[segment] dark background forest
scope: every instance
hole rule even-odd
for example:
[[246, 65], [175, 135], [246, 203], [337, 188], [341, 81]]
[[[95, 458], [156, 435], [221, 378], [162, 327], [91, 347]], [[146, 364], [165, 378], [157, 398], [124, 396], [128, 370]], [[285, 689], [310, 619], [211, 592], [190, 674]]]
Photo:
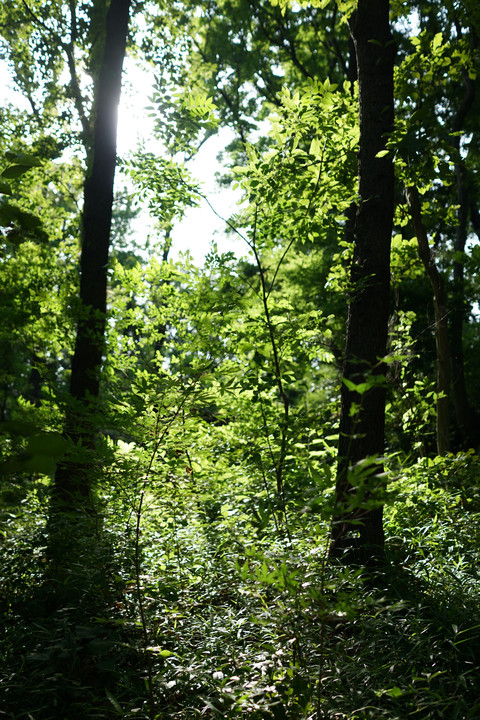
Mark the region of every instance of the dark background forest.
[[[0, 59], [9, 91], [0, 110], [0, 582], [0, 719], [19, 720], [247, 718], [251, 720], [480, 719], [480, 460], [479, 301], [480, 235], [479, 55], [480, 11], [477, 0], [310, 0], [10, 0], [0, 5]], [[117, 152], [118, 111], [127, 59], [153, 78], [143, 113], [152, 120], [152, 138], [122, 155]], [[189, 209], [206, 202], [244, 251], [219, 252], [214, 237], [203, 264], [175, 251], [175, 231]], [[227, 130], [230, 140], [222, 152], [218, 186], [242, 195], [234, 213], [225, 217], [191, 170], [200, 150]]]

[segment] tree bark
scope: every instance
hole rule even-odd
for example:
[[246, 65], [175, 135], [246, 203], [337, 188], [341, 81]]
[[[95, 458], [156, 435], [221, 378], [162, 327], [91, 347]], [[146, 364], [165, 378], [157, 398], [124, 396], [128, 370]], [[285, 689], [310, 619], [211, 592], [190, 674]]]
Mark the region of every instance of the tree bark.
[[454, 406], [457, 425], [464, 444], [469, 445], [471, 441], [472, 430], [475, 426], [475, 417], [468, 398], [465, 380], [463, 346], [463, 329], [466, 315], [464, 265], [463, 257], [467, 238], [468, 207], [469, 205], [466, 172], [463, 163], [458, 162], [456, 166], [457, 185], [458, 221], [454, 242], [455, 256], [453, 266], [453, 286], [451, 319], [450, 323], [453, 391]]
[[434, 305], [436, 350], [437, 358], [437, 375], [436, 390], [437, 394], [436, 411], [436, 429], [437, 451], [439, 455], [446, 454], [450, 449], [449, 409], [450, 399], [450, 360], [447, 297], [444, 281], [436, 265], [434, 257], [430, 248], [426, 230], [422, 220], [420, 202], [417, 187], [405, 187], [407, 202], [418, 244], [419, 256], [432, 286]]
[[[94, 135], [91, 167], [87, 174], [84, 186], [84, 203], [82, 223], [82, 243], [80, 263], [80, 312], [78, 321], [75, 346], [71, 369], [70, 392], [72, 402], [67, 406], [65, 432], [88, 452], [93, 449], [95, 430], [95, 413], [97, 409], [100, 384], [100, 373], [105, 340], [107, 284], [107, 277], [116, 159], [117, 116], [121, 90], [122, 69], [125, 53], [131, 0], [112, 0], [106, 18], [105, 46], [96, 91]], [[58, 465], [55, 481], [55, 491], [62, 496], [80, 495], [89, 496], [90, 482], [88, 463], [67, 461]]]
[[[386, 353], [388, 329], [390, 276], [390, 253], [394, 200], [394, 173], [392, 160], [389, 156], [377, 157], [393, 127], [393, 70], [395, 49], [390, 30], [388, 0], [359, 0], [357, 10], [352, 17], [350, 27], [356, 54], [359, 89], [360, 131], [359, 164], [359, 200], [353, 232], [354, 253], [351, 277], [353, 287], [348, 310], [346, 346], [341, 395], [341, 412], [335, 507], [332, 525], [330, 554], [367, 565], [384, 553], [384, 540], [381, 497], [383, 486], [381, 459], [384, 450], [385, 398], [386, 392], [382, 359]], [[367, 461], [363, 473], [354, 473], [362, 461]], [[354, 389], [352, 383], [359, 385], [366, 383], [369, 389], [360, 388], [360, 393]], [[376, 462], [368, 463], [374, 457]]]
[[[463, 331], [466, 315], [464, 264], [463, 258], [468, 234], [468, 220], [470, 205], [467, 171], [464, 161], [460, 158], [460, 138], [457, 133], [464, 130], [466, 118], [473, 107], [476, 95], [476, 82], [464, 73], [465, 92], [452, 123], [452, 132], [453, 144], [458, 154], [458, 158], [455, 167], [458, 211], [457, 215], [458, 221], [454, 242], [455, 256], [453, 266], [453, 284], [452, 307], [450, 317], [451, 356], [452, 364], [452, 386], [456, 421], [464, 447], [476, 446], [480, 439], [478, 419], [469, 401], [465, 380], [463, 346]], [[472, 31], [471, 47], [473, 51], [478, 45], [476, 33]]]

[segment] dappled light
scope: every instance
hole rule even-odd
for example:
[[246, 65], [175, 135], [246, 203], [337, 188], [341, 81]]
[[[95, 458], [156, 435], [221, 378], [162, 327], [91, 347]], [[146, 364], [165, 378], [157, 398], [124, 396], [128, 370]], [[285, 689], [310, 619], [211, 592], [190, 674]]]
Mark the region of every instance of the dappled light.
[[447, 4], [367, 0], [147, 0], [72, 1], [13, 0], [0, 6], [1, 69], [5, 87], [0, 144], [0, 597], [0, 720], [446, 720], [477, 720], [480, 716], [480, 561], [479, 278], [479, 14], [475, 0]]

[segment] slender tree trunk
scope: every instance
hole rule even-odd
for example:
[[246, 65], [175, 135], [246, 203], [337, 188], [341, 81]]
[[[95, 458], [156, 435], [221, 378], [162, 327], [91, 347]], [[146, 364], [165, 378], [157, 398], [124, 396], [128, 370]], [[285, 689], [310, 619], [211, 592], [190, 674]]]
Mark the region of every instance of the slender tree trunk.
[[463, 446], [468, 447], [475, 447], [480, 440], [479, 421], [469, 401], [465, 379], [463, 345], [463, 331], [466, 313], [464, 263], [463, 257], [468, 233], [469, 194], [467, 186], [467, 172], [463, 163], [458, 163], [456, 167], [457, 183], [458, 222], [455, 238], [455, 257], [453, 267], [453, 283], [452, 306], [450, 317], [450, 325], [453, 397], [456, 421]]
[[468, 194], [466, 186], [466, 170], [462, 163], [458, 163], [456, 167], [457, 184], [458, 220], [454, 243], [455, 255], [453, 266], [453, 291], [451, 321], [450, 325], [452, 342], [453, 397], [457, 424], [464, 441], [467, 440], [471, 411], [466, 390], [464, 370], [463, 345], [463, 328], [465, 316], [464, 269], [463, 255], [467, 237]]
[[422, 220], [420, 202], [417, 187], [406, 187], [406, 196], [417, 240], [419, 255], [433, 290], [437, 363], [437, 374], [436, 391], [438, 396], [436, 406], [436, 429], [437, 451], [440, 456], [450, 451], [449, 417], [450, 391], [450, 360], [447, 299], [443, 278], [437, 268], [434, 257], [430, 248], [426, 230]]
[[[94, 133], [92, 163], [84, 184], [84, 200], [80, 270], [80, 313], [72, 362], [70, 386], [71, 404], [67, 407], [65, 431], [76, 442], [81, 441], [82, 446], [87, 452], [93, 449], [95, 430], [95, 414], [98, 408], [101, 363], [104, 349], [106, 320], [107, 276], [116, 158], [117, 114], [120, 97], [122, 70], [125, 53], [131, 0], [111, 0], [107, 16], [103, 60], [99, 71], [96, 92]], [[91, 484], [88, 463], [67, 461], [58, 466], [55, 481], [55, 489], [58, 495], [67, 498], [72, 495], [88, 496]]]
[[[450, 324], [452, 373], [452, 384], [456, 423], [465, 446], [475, 446], [479, 441], [478, 419], [469, 401], [465, 381], [463, 346], [463, 330], [466, 315], [464, 265], [463, 256], [468, 234], [468, 220], [470, 205], [467, 171], [465, 164], [459, 157], [455, 166], [458, 211], [457, 215], [458, 223], [454, 240], [455, 256], [453, 267], [453, 291]], [[465, 92], [452, 124], [452, 134], [464, 130], [465, 121], [474, 104], [476, 93], [476, 81], [464, 74]], [[453, 145], [460, 156], [460, 137], [453, 134]], [[478, 41], [475, 33], [472, 29], [471, 45], [473, 50], [477, 47]]]
[[42, 379], [38, 366], [41, 362], [40, 358], [34, 350], [30, 363], [30, 371], [28, 385], [28, 389], [26, 396], [29, 401], [37, 407], [39, 406], [41, 401]]
[[[354, 468], [367, 459], [381, 458], [384, 450], [385, 398], [386, 389], [381, 377], [385, 371], [381, 360], [386, 354], [389, 315], [390, 255], [394, 200], [394, 175], [392, 158], [385, 156], [380, 158], [376, 155], [385, 148], [385, 141], [393, 126], [393, 69], [395, 50], [390, 30], [388, 0], [359, 0], [357, 10], [352, 17], [350, 27], [356, 54], [359, 88], [360, 120], [359, 175], [359, 200], [353, 232], [354, 252], [352, 271], [352, 291], [348, 311], [345, 360], [341, 393], [341, 413], [335, 508], [332, 526], [331, 556], [340, 556], [367, 564], [384, 554], [384, 540], [381, 500], [377, 499], [383, 488], [382, 467], [378, 462], [366, 465], [364, 473], [356, 474]], [[358, 392], [353, 388], [364, 383], [371, 388], [364, 392], [365, 386]]]

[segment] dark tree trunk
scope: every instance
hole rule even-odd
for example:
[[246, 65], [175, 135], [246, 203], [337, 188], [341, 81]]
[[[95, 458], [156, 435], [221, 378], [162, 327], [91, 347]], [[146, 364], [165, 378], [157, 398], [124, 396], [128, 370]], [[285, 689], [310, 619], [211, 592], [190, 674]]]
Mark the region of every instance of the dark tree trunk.
[[26, 394], [26, 397], [31, 403], [37, 407], [40, 405], [41, 392], [42, 388], [42, 377], [38, 368], [41, 363], [40, 358], [35, 351], [30, 362], [30, 370], [28, 386], [28, 390]]
[[[374, 462], [359, 475], [351, 472], [362, 461], [369, 458], [381, 458], [384, 450], [385, 400], [386, 387], [380, 376], [385, 372], [381, 360], [386, 354], [389, 315], [390, 255], [394, 199], [394, 178], [393, 163], [390, 157], [377, 157], [393, 127], [393, 69], [395, 50], [390, 30], [388, 0], [359, 0], [357, 10], [352, 17], [350, 27], [356, 54], [359, 89], [360, 117], [359, 178], [359, 201], [353, 230], [354, 256], [352, 270], [352, 294], [349, 302], [345, 359], [341, 397], [341, 413], [335, 509], [332, 526], [331, 556], [345, 556], [361, 563], [368, 563], [383, 554], [384, 540], [381, 502], [378, 498], [383, 487], [382, 466]], [[373, 385], [365, 392], [357, 393], [351, 383]]]
[[[468, 234], [468, 220], [470, 205], [467, 171], [465, 164], [460, 157], [460, 139], [458, 135], [452, 134], [453, 141], [458, 157], [455, 167], [458, 211], [457, 215], [458, 221], [454, 242], [455, 254], [453, 269], [453, 291], [450, 324], [453, 394], [456, 422], [464, 446], [476, 446], [480, 438], [478, 419], [469, 401], [465, 381], [463, 347], [463, 330], [466, 314], [464, 268], [463, 256]], [[474, 104], [476, 93], [476, 83], [465, 73], [464, 77], [465, 92], [452, 124], [452, 133], [458, 133], [464, 129], [465, 121]], [[478, 44], [476, 34], [472, 32], [472, 51]]]
[[[70, 392], [72, 403], [67, 407], [65, 431], [76, 443], [80, 440], [85, 451], [92, 450], [94, 442], [95, 418], [98, 402], [101, 366], [105, 339], [107, 284], [107, 277], [116, 159], [117, 115], [121, 89], [122, 70], [125, 53], [131, 0], [112, 0], [107, 14], [103, 60], [99, 71], [96, 92], [94, 135], [91, 167], [85, 180], [80, 269], [80, 311], [71, 371]], [[58, 466], [55, 481], [57, 495], [68, 497], [74, 495], [89, 496], [90, 482], [88, 463], [67, 461]]]
[[466, 312], [464, 266], [463, 256], [467, 239], [468, 214], [470, 205], [467, 184], [467, 172], [463, 163], [458, 163], [456, 167], [457, 183], [458, 222], [455, 239], [455, 258], [453, 266], [453, 285], [452, 306], [450, 322], [453, 394], [456, 422], [460, 435], [463, 447], [475, 447], [480, 440], [479, 421], [469, 401], [465, 379], [463, 347], [463, 330], [465, 322]]
[[406, 196], [417, 240], [419, 255], [431, 284], [433, 292], [435, 323], [435, 331], [437, 362], [437, 374], [436, 391], [438, 395], [436, 406], [436, 429], [437, 451], [439, 455], [446, 454], [450, 449], [450, 429], [449, 416], [450, 394], [450, 360], [447, 297], [444, 281], [436, 265], [434, 257], [430, 248], [426, 230], [422, 220], [420, 200], [416, 187], [406, 187]]

